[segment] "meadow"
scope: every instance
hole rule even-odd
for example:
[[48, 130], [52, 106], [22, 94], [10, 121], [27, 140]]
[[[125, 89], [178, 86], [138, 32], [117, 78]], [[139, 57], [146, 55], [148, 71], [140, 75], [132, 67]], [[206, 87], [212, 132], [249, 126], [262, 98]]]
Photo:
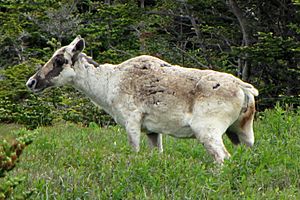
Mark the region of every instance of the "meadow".
[[[101, 128], [92, 123], [87, 127], [69, 123], [58, 123], [50, 127], [41, 127], [35, 130], [35, 137], [33, 143], [26, 147], [15, 169], [9, 172], [9, 176], [19, 176], [24, 177], [24, 181], [16, 187], [12, 196], [32, 191], [31, 199], [179, 199], [300, 199], [300, 112], [277, 108], [258, 113], [254, 124], [256, 140], [254, 147], [250, 149], [244, 146], [235, 146], [224, 136], [225, 145], [233, 157], [222, 166], [217, 165], [196, 140], [177, 139], [165, 136], [163, 137], [164, 151], [161, 155], [157, 150], [150, 150], [145, 136], [142, 137], [141, 151], [137, 153], [132, 152], [127, 142], [127, 137], [123, 128], [116, 126]], [[0, 137], [12, 137], [18, 131], [6, 131], [10, 134], [2, 134]], [[5, 129], [2, 124], [1, 133]]]

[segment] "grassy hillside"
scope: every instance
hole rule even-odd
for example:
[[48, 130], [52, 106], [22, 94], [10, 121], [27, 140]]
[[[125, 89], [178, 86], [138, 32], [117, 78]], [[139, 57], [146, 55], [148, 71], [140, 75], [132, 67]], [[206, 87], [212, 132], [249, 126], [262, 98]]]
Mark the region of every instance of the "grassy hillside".
[[127, 137], [123, 129], [119, 127], [99, 128], [92, 123], [88, 129], [74, 124], [60, 124], [53, 127], [47, 127], [39, 128], [37, 137], [32, 144], [28, 146], [21, 157], [21, 161], [15, 169], [10, 172], [11, 176], [20, 175], [25, 177], [25, 181], [15, 189], [15, 193], [19, 194], [24, 191], [33, 190], [32, 199], [300, 199], [300, 113], [287, 112], [277, 107], [276, 110], [260, 113], [255, 123], [256, 145], [251, 150], [243, 146], [235, 147], [225, 137], [225, 143], [233, 158], [227, 161], [223, 167], [215, 165], [211, 157], [207, 154], [202, 146], [195, 140], [181, 140], [168, 137], [164, 137], [164, 153], [160, 154], [156, 151], [150, 151], [146, 140], [144, 136], [140, 153], [132, 153], [127, 142]]

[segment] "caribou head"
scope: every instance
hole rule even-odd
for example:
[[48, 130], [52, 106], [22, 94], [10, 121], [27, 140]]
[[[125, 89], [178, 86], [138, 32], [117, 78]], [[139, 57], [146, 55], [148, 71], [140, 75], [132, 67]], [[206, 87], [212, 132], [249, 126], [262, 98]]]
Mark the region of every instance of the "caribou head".
[[62, 47], [56, 51], [48, 62], [42, 67], [31, 77], [29, 79], [26, 84], [28, 88], [35, 92], [40, 92], [47, 88], [59, 86], [67, 84], [72, 84], [73, 79], [76, 75], [74, 68], [75, 63], [77, 62], [79, 57], [85, 46], [84, 39], [78, 36], [67, 46]]

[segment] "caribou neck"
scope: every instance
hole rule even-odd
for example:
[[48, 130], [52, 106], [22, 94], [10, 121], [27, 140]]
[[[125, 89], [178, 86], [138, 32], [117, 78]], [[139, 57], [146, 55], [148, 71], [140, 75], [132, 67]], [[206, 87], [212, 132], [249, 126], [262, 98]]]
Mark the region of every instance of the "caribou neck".
[[110, 78], [112, 76], [112, 72], [114, 67], [114, 65], [103, 66], [98, 64], [97, 68], [94, 63], [97, 63], [90, 58], [88, 60], [84, 57], [83, 57], [75, 63], [73, 67], [76, 73], [76, 76], [73, 81], [73, 87], [78, 90], [82, 92], [92, 100], [96, 104], [100, 106], [105, 109], [110, 106], [109, 93], [109, 89], [113, 83], [111, 83]]

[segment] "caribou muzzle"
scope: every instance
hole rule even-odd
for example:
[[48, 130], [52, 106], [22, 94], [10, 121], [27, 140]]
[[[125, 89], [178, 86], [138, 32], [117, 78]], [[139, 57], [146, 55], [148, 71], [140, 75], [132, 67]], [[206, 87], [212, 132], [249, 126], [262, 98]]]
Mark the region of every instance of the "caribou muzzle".
[[37, 82], [34, 78], [30, 78], [27, 82], [26, 85], [30, 90], [34, 90], [35, 87]]
[[35, 93], [41, 92], [48, 87], [51, 86], [48, 82], [49, 81], [43, 80], [45, 79], [40, 80], [35, 76], [31, 76], [33, 77], [30, 77], [26, 84], [26, 85], [29, 89]]

